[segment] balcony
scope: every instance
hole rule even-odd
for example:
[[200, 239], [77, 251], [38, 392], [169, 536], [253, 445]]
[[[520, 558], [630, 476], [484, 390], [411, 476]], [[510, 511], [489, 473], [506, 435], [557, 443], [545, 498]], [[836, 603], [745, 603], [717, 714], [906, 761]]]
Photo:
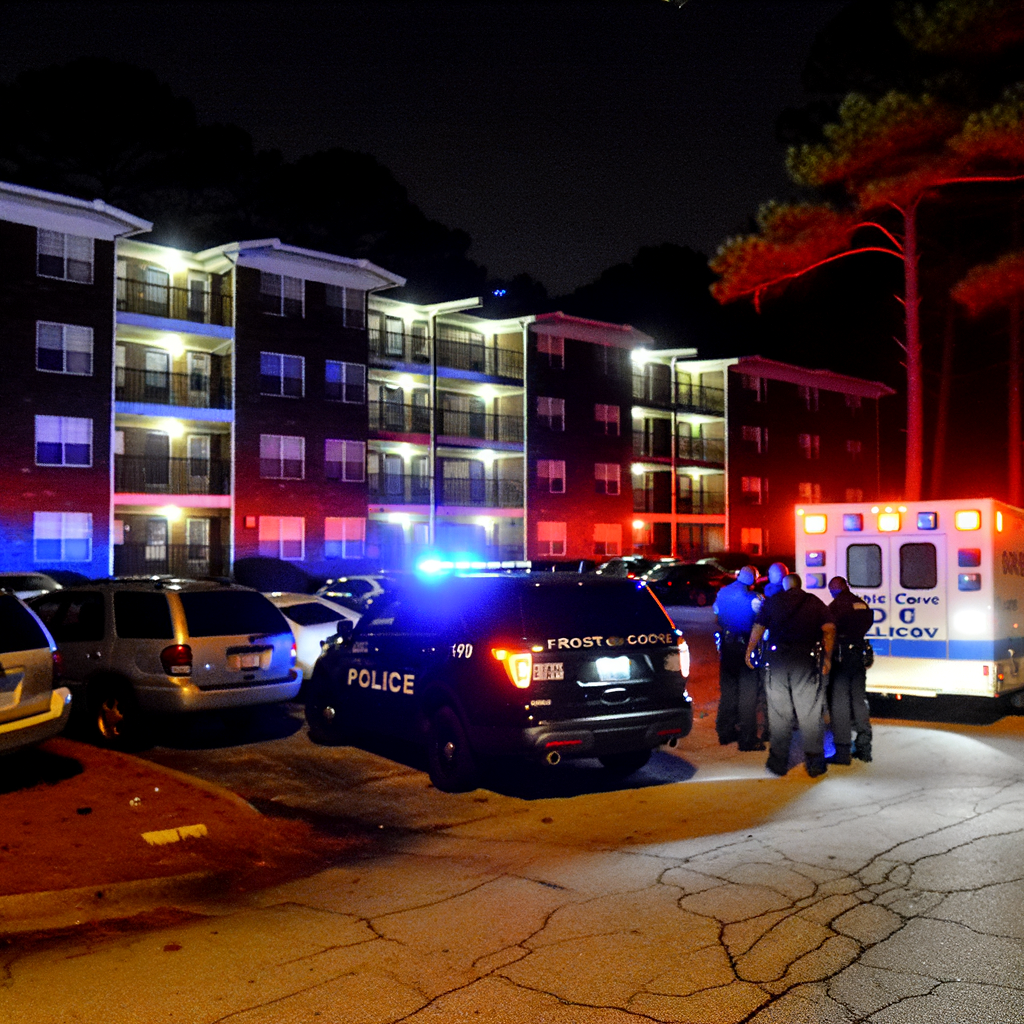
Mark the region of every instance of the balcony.
[[231, 380], [224, 378], [216, 380], [204, 374], [170, 372], [116, 367], [115, 400], [119, 402], [145, 403], [196, 408], [231, 409]]
[[678, 437], [677, 448], [678, 458], [682, 460], [724, 465], [725, 455], [725, 444], [724, 439], [696, 437], [683, 435]]
[[400, 331], [386, 330], [371, 325], [368, 336], [369, 344], [369, 356], [372, 361], [430, 364], [429, 342], [424, 334], [411, 334]]
[[523, 379], [523, 357], [520, 351], [508, 349], [500, 349], [479, 344], [442, 338], [437, 340], [437, 361], [439, 366], [460, 370], [475, 372], [491, 376], [519, 379]]
[[[641, 404], [668, 407], [671, 403], [671, 383], [668, 366], [647, 367], [644, 371], [634, 371], [632, 392], [634, 400]], [[663, 372], [657, 373], [651, 373], [655, 368]]]
[[[519, 443], [523, 442], [523, 420], [521, 416], [443, 409], [436, 412], [436, 432], [438, 436], [492, 442]], [[385, 402], [374, 402], [369, 405], [369, 429], [373, 432], [426, 434], [430, 432], [430, 410], [424, 406]]]
[[[633, 431], [633, 456], [643, 458], [671, 458], [671, 434], [667, 431], [657, 434], [641, 431]], [[670, 421], [665, 421], [667, 425]]]
[[448, 478], [443, 480], [440, 490], [439, 505], [503, 508], [521, 508], [523, 504], [523, 488], [521, 480], [468, 479], [464, 478]]
[[167, 284], [152, 283], [131, 278], [117, 278], [117, 312], [127, 312], [196, 323], [230, 327], [232, 323], [232, 297], [211, 292], [198, 287], [177, 287]]
[[689, 494], [677, 496], [677, 514], [707, 514], [722, 515], [725, 511], [725, 502], [724, 495], [712, 494]]
[[367, 475], [368, 487], [368, 501], [386, 504], [409, 504], [424, 505], [430, 503], [430, 478], [418, 474], [398, 473], [371, 473]]
[[677, 390], [676, 403], [677, 411], [720, 415], [724, 415], [725, 394], [723, 389], [691, 385], [679, 385]]
[[116, 455], [114, 461], [115, 493], [129, 493], [225, 495], [230, 494], [230, 463], [226, 460], [206, 458], [158, 458], [151, 456], [130, 456]]
[[114, 575], [137, 575], [170, 574], [186, 577], [226, 576], [229, 565], [228, 549], [219, 545], [195, 545], [191, 544], [169, 545], [126, 544], [114, 546]]

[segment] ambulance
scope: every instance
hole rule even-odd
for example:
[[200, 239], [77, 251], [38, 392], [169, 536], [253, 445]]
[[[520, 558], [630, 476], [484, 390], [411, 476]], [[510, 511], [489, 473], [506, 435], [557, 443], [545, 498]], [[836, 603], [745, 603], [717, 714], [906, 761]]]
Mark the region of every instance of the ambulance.
[[1024, 707], [1024, 511], [989, 498], [876, 504], [855, 503], [796, 506], [796, 571], [803, 575], [805, 589], [829, 603], [828, 579], [844, 575], [854, 593], [862, 597], [873, 609], [874, 623], [868, 635], [876, 658], [867, 675], [867, 691], [887, 695], [959, 695], [998, 697], [1009, 693], [1013, 706]]

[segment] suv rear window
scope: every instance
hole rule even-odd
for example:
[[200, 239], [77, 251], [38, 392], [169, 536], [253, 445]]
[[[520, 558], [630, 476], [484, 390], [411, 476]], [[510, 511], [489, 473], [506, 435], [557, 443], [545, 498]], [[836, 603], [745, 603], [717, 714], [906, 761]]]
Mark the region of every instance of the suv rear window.
[[0, 653], [8, 653], [49, 647], [49, 642], [45, 634], [29, 611], [19, 603], [18, 599], [10, 595], [0, 594]]
[[268, 634], [288, 633], [290, 629], [283, 615], [268, 599], [257, 591], [186, 591], [179, 595], [185, 613], [188, 632], [191, 637], [230, 636], [261, 633]]
[[126, 638], [159, 639], [174, 639], [174, 634], [168, 601], [164, 594], [133, 591], [122, 591], [114, 594], [114, 608], [115, 628], [119, 637]]
[[630, 582], [620, 587], [585, 587], [573, 588], [547, 587], [525, 588], [522, 594], [522, 608], [526, 637], [554, 636], [660, 633], [669, 631], [672, 627], [660, 605], [645, 588], [640, 589]]

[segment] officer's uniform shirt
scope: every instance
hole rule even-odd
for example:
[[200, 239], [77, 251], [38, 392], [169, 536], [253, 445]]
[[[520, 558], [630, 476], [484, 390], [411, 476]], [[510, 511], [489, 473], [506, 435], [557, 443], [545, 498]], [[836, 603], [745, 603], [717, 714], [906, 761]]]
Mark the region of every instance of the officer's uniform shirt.
[[859, 597], [846, 589], [834, 598], [829, 608], [833, 620], [837, 629], [837, 638], [839, 642], [856, 642], [862, 640], [873, 624], [873, 614], [871, 608]]
[[755, 621], [766, 628], [770, 635], [770, 642], [774, 645], [805, 644], [809, 647], [822, 639], [822, 626], [833, 621], [828, 608], [819, 598], [799, 588], [795, 588], [772, 596], [764, 601]]
[[755, 619], [760, 600], [750, 587], [737, 580], [722, 588], [718, 593], [714, 606], [720, 627], [730, 634], [734, 634], [737, 638], [742, 637], [745, 643]]

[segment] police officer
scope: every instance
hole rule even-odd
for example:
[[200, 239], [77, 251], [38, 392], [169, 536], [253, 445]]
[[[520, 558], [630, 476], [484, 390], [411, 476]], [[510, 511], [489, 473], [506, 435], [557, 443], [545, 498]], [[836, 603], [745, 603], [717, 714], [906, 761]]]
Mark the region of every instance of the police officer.
[[765, 599], [783, 591], [785, 577], [788, 575], [789, 571], [786, 565], [781, 562], [775, 562], [770, 565], [768, 571], [768, 581], [764, 587], [764, 593]]
[[[751, 655], [764, 634], [768, 632], [766, 663], [766, 688], [770, 734], [770, 751], [766, 766], [774, 775], [784, 776], [788, 769], [789, 750], [794, 724], [800, 729], [808, 776], [815, 777], [827, 772], [823, 749], [825, 688], [824, 681], [830, 673], [835, 627], [827, 607], [819, 598], [803, 591], [801, 577], [796, 573], [787, 575], [783, 592], [767, 598], [756, 617], [746, 652], [746, 663], [752, 667]], [[817, 646], [823, 644], [822, 662], [819, 670]]]
[[758, 740], [756, 715], [758, 690], [757, 673], [745, 663], [745, 651], [760, 599], [753, 590], [759, 574], [754, 566], [745, 566], [738, 572], [736, 580], [722, 588], [718, 593], [714, 606], [719, 626], [718, 636], [720, 660], [720, 697], [716, 722], [719, 743], [723, 745], [737, 742], [740, 751], [765, 750], [765, 745]]
[[[845, 578], [838, 576], [831, 579], [828, 586], [833, 599], [829, 609], [836, 626], [836, 643], [828, 690], [829, 715], [836, 748], [835, 755], [829, 759], [831, 763], [849, 765], [853, 756], [866, 762], [872, 761], [871, 748], [872, 733], [866, 694], [866, 667], [864, 661], [865, 636], [873, 622], [873, 613], [868, 604], [851, 592]], [[853, 729], [856, 729], [856, 748], [852, 754]]]

